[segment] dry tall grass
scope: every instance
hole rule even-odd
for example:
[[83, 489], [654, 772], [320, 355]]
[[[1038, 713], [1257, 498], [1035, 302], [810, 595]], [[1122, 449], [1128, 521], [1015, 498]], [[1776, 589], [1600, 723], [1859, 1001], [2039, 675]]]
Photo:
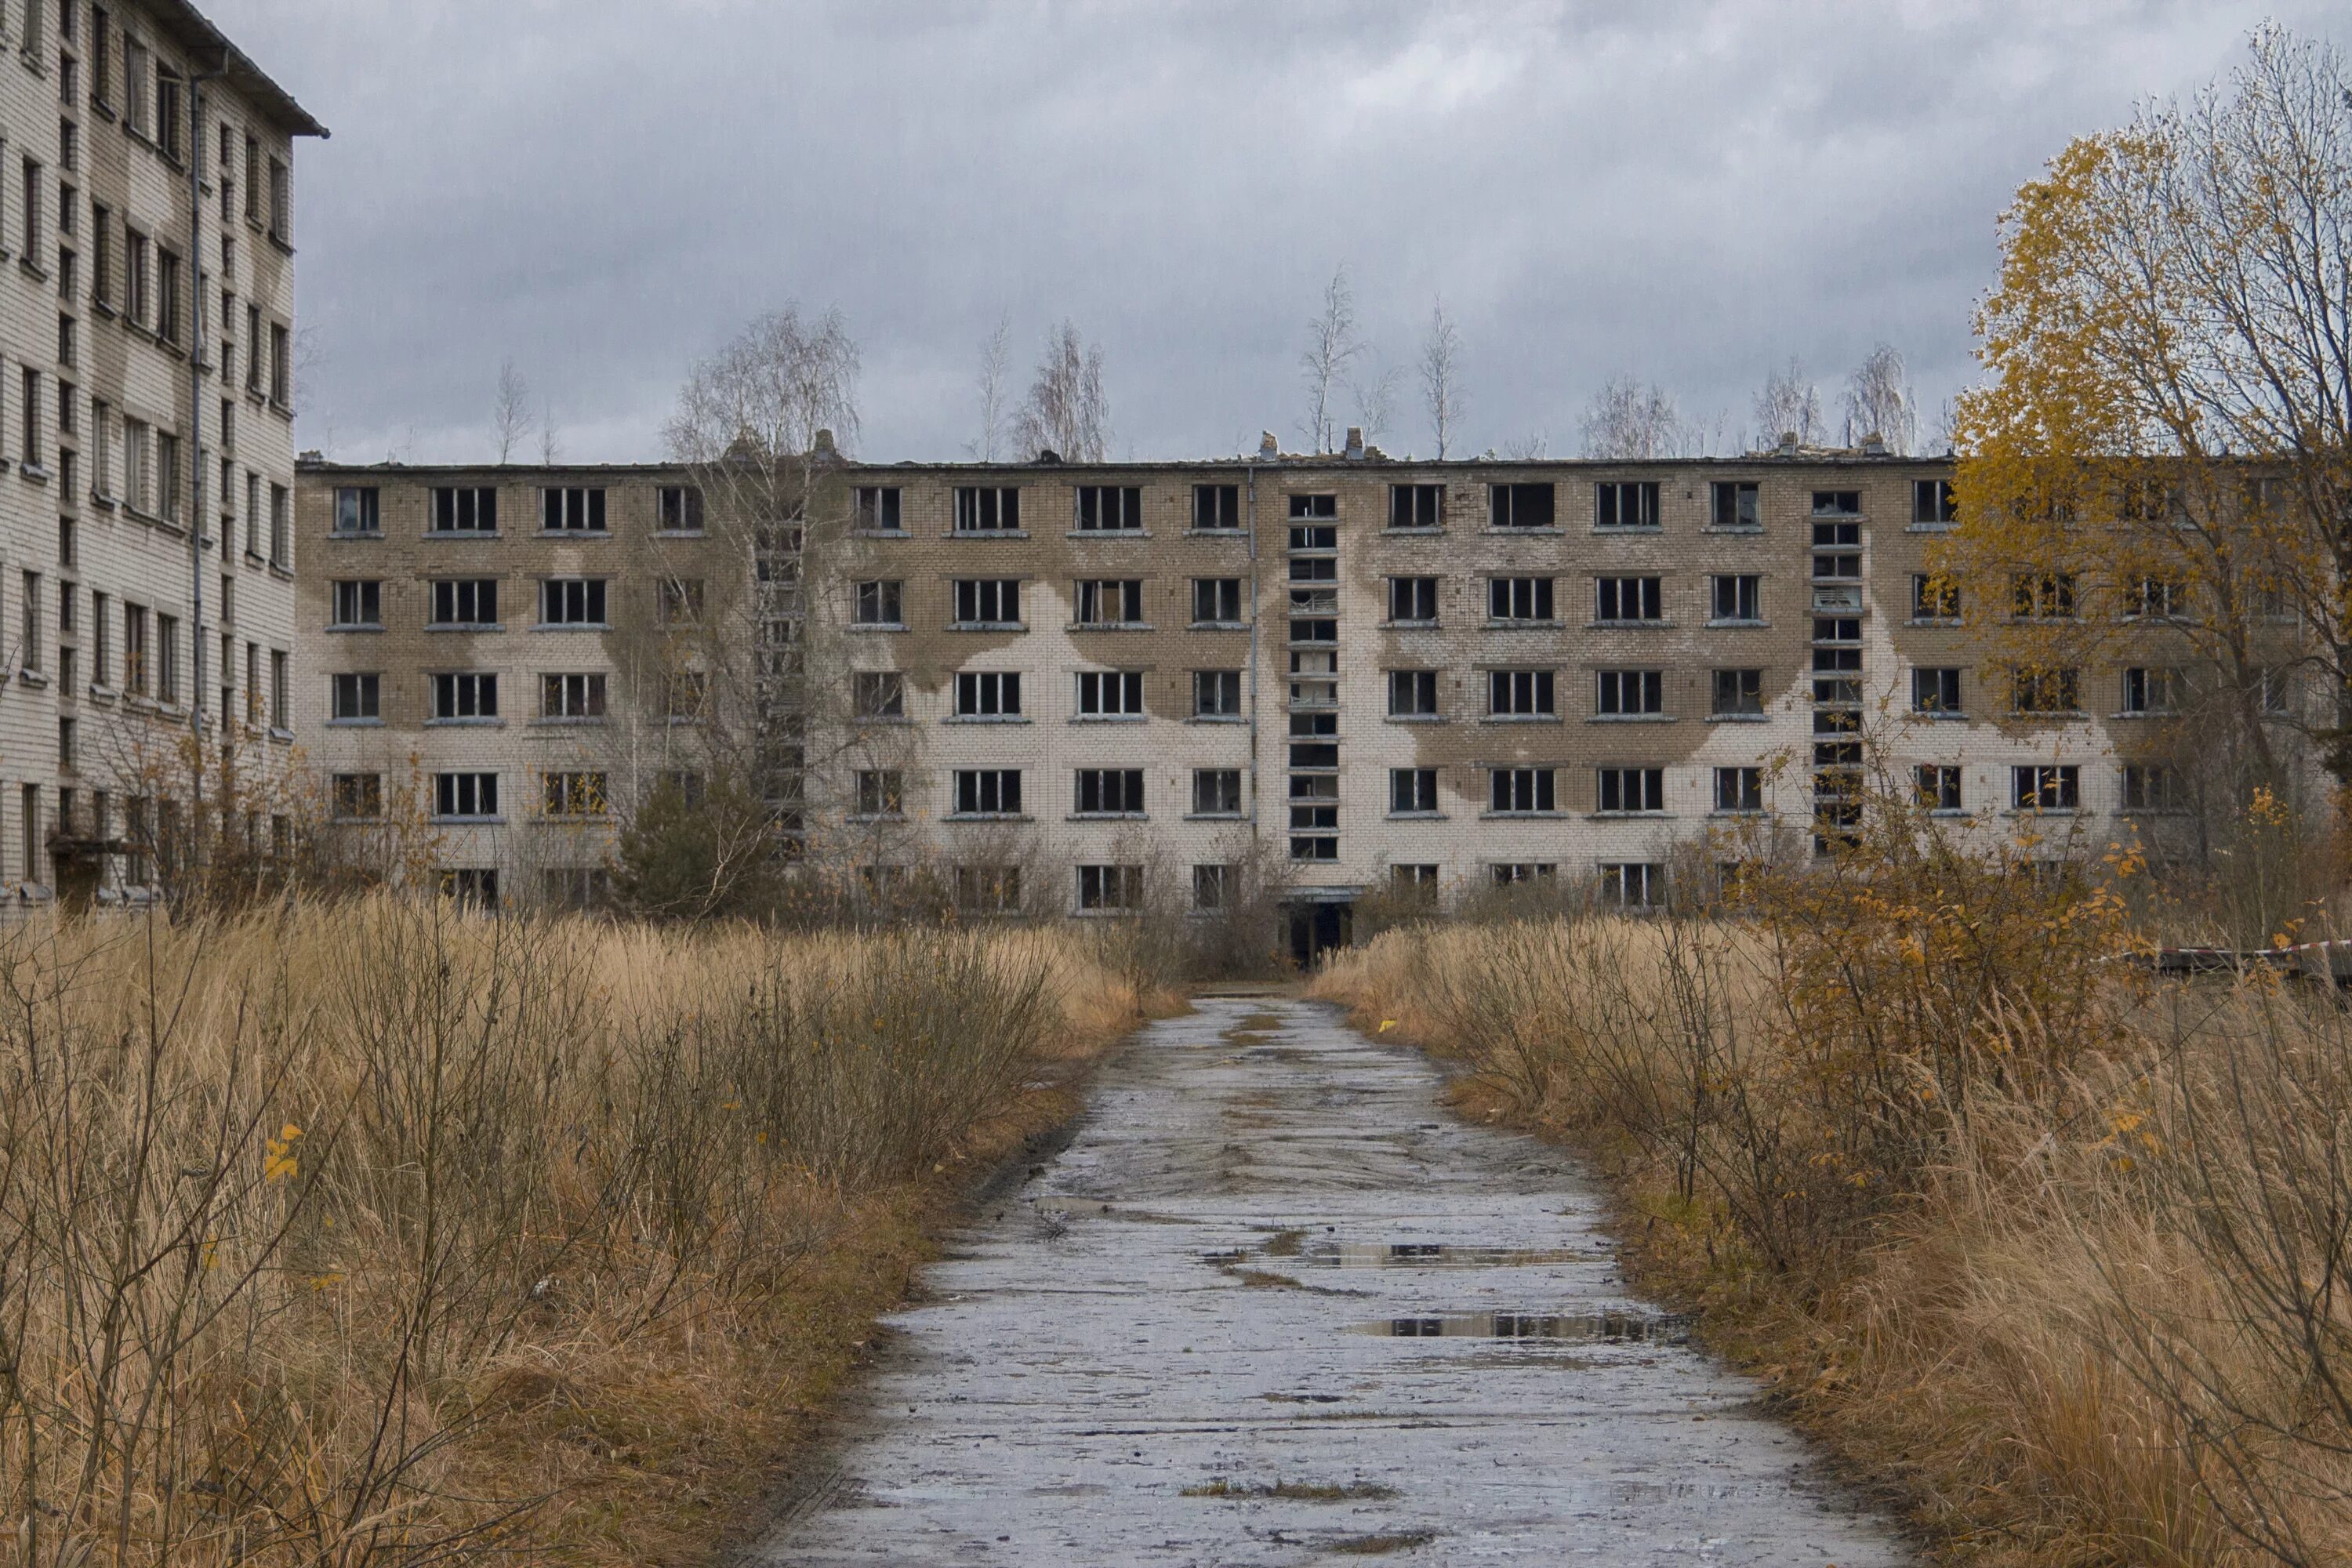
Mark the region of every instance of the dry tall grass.
[[1039, 1058], [1081, 1055], [1128, 1026], [1138, 998], [1055, 931], [803, 937], [463, 918], [440, 903], [383, 900], [175, 926], [127, 921], [32, 926], [0, 942], [0, 1556], [23, 1563], [413, 1563], [493, 1553], [635, 1563], [700, 1555], [903, 1283], [946, 1175], [1052, 1119]]
[[[1803, 892], [1765, 889], [1769, 913], [1746, 921], [1584, 920], [1398, 930], [1333, 961], [1318, 990], [1473, 1067], [1465, 1094], [1567, 1137], [1588, 1152], [1622, 1202], [1628, 1253], [1649, 1284], [1705, 1307], [1713, 1340], [1771, 1379], [1851, 1459], [1896, 1488], [1949, 1557], [2024, 1564], [2338, 1563], [2352, 1555], [2352, 1031], [2332, 995], [2287, 988], [2266, 972], [2233, 984], [2156, 985], [2095, 957], [2113, 945], [2115, 905], [1990, 868], [1941, 867], [1946, 905], [1888, 903], [1905, 879], [1814, 878]], [[1979, 944], [1997, 920], [2021, 922], [1996, 954]]]

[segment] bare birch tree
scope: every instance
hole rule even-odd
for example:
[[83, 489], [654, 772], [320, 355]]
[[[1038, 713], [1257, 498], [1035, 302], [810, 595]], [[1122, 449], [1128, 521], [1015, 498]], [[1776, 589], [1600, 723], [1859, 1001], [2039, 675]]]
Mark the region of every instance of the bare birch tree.
[[1351, 380], [1350, 388], [1360, 426], [1367, 442], [1376, 442], [1392, 424], [1397, 389], [1402, 379], [1402, 370], [1397, 366], [1382, 364], [1367, 375]]
[[497, 447], [497, 462], [503, 464], [509, 462], [515, 450], [532, 428], [530, 387], [510, 358], [503, 361], [499, 374], [492, 413], [492, 429]]
[[1773, 446], [1784, 436], [1793, 434], [1801, 444], [1817, 445], [1826, 433], [1819, 392], [1813, 382], [1805, 375], [1799, 362], [1793, 356], [1784, 369], [1772, 371], [1753, 404], [1759, 447]]
[[1644, 386], [1628, 375], [1611, 379], [1593, 397], [1583, 418], [1582, 436], [1585, 455], [1591, 458], [1635, 460], [1682, 456], [1689, 436], [1674, 396], [1654, 384]]
[[559, 430], [552, 415], [551, 402], [543, 401], [539, 424], [541, 458], [543, 465], [551, 467], [562, 460], [562, 449]]
[[1002, 313], [993, 331], [983, 343], [977, 388], [981, 429], [978, 440], [965, 444], [968, 452], [983, 462], [996, 461], [1011, 418], [1009, 374], [1010, 333], [1009, 316]]
[[1108, 407], [1102, 383], [1103, 355], [1099, 344], [1087, 344], [1073, 323], [1066, 321], [1050, 333], [1032, 387], [1014, 421], [1016, 441], [1029, 458], [1049, 449], [1069, 462], [1100, 462], [1106, 459], [1109, 436]]
[[1302, 430], [1312, 450], [1324, 453], [1336, 449], [1333, 406], [1338, 392], [1345, 384], [1355, 361], [1366, 352], [1357, 324], [1350, 287], [1342, 263], [1335, 271], [1325, 290], [1321, 312], [1308, 323], [1307, 344], [1299, 360], [1307, 399]]
[[1891, 345], [1881, 342], [1850, 375], [1845, 393], [1845, 442], [1850, 447], [1874, 435], [1895, 455], [1909, 456], [1916, 444], [1918, 421], [1916, 404], [1902, 355]]
[[1460, 337], [1441, 300], [1435, 300], [1420, 357], [1419, 371], [1438, 459], [1445, 459], [1466, 410], [1467, 399], [1462, 382]]

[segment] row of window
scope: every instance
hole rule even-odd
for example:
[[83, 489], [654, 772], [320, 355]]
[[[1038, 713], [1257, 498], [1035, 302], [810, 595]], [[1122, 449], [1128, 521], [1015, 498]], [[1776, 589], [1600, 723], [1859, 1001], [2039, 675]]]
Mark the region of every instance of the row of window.
[[[457, 669], [427, 674], [428, 722], [446, 723], [484, 722], [502, 719], [499, 672]], [[537, 720], [590, 724], [603, 721], [608, 715], [608, 676], [602, 672], [542, 672], [536, 677]], [[370, 723], [382, 721], [383, 677], [380, 672], [341, 672], [329, 677], [329, 719], [335, 723]], [[709, 699], [709, 677], [701, 671], [676, 669], [662, 672], [656, 710], [664, 718], [683, 723], [708, 717]]]
[[[1139, 913], [1146, 902], [1145, 868], [1139, 864], [1081, 864], [1073, 870], [1073, 908], [1085, 915]], [[971, 915], [1013, 914], [1024, 910], [1024, 868], [1014, 865], [960, 864], [952, 868], [952, 893], [959, 910]], [[1595, 899], [1608, 906], [1650, 909], [1664, 900], [1666, 868], [1655, 862], [1596, 862]], [[1212, 914], [1232, 908], [1241, 893], [1243, 868], [1234, 863], [1196, 863], [1190, 868], [1191, 907], [1196, 913]], [[859, 891], [868, 903], [883, 907], [906, 897], [915, 879], [908, 868], [872, 864], [858, 868]], [[1499, 889], [1555, 880], [1558, 866], [1552, 862], [1492, 862], [1485, 868], [1488, 879]], [[1399, 891], [1432, 893], [1438, 888], [1440, 866], [1430, 863], [1394, 863], [1389, 868], [1392, 884]]]
[[[425, 624], [427, 627], [501, 630], [499, 581], [494, 578], [429, 579]], [[542, 578], [537, 582], [535, 603], [538, 626], [601, 626], [607, 624], [609, 578]], [[329, 630], [372, 631], [383, 629], [383, 579], [336, 579], [331, 582]], [[663, 577], [655, 584], [655, 609], [659, 625], [673, 626], [697, 626], [702, 620], [705, 598], [702, 580]]]
[[[499, 775], [496, 772], [451, 771], [430, 773], [428, 812], [436, 821], [473, 822], [502, 820]], [[556, 818], [578, 819], [607, 816], [613, 808], [607, 773], [600, 770], [548, 770], [538, 774], [540, 815]], [[336, 818], [354, 822], [381, 820], [386, 813], [383, 774], [372, 773], [347, 773], [331, 775], [331, 805]]]
[[[57, 674], [64, 692], [77, 693], [85, 676], [93, 690], [176, 705], [183, 701], [184, 642], [179, 616], [67, 582], [58, 583], [55, 613]], [[247, 721], [285, 730], [289, 654], [249, 642], [244, 645]], [[15, 668], [28, 674], [47, 676], [48, 621], [44, 574], [28, 571], [20, 574]], [[235, 690], [236, 638], [222, 634], [220, 675], [224, 720], [234, 712], [228, 694]], [[233, 607], [223, 603], [224, 620], [233, 618]], [[205, 649], [194, 649], [201, 667]], [[89, 661], [86, 671], [79, 662], [86, 653]], [[265, 658], [269, 678], [263, 682]]]
[[[1662, 483], [1656, 480], [1600, 480], [1591, 484], [1591, 527], [1604, 531], [1656, 532], [1663, 525]], [[1559, 526], [1559, 483], [1548, 481], [1494, 482], [1485, 486], [1485, 524], [1496, 531], [1544, 531]], [[1141, 486], [1077, 485], [1070, 488], [1070, 524], [1076, 533], [1140, 533], [1146, 525]], [[960, 534], [1018, 533], [1024, 531], [1021, 485], [955, 487], [951, 531]], [[1448, 487], [1436, 483], [1391, 484], [1387, 527], [1397, 531], [1433, 531], [1445, 525]], [[1709, 526], [1724, 530], [1754, 531], [1763, 528], [1760, 483], [1753, 480], [1721, 480], [1710, 483]], [[1197, 531], [1234, 531], [1244, 526], [1238, 484], [1201, 483], [1192, 487], [1191, 527]], [[904, 532], [904, 506], [900, 486], [859, 486], [854, 489], [852, 523], [865, 532]], [[1912, 522], [1948, 526], [1957, 516], [1948, 481], [1912, 480]], [[1293, 523], [1339, 518], [1336, 491], [1286, 492], [1284, 514]], [[1862, 517], [1862, 490], [1840, 489], [1811, 491], [1812, 517]]]
[[[432, 488], [428, 492], [426, 518], [429, 533], [449, 535], [488, 535], [499, 531], [499, 489], [490, 486]], [[608, 534], [607, 489], [590, 486], [551, 486], [539, 488], [540, 532], [561, 536], [600, 536]], [[381, 491], [377, 486], [343, 486], [334, 489], [331, 530], [336, 535], [367, 537], [382, 533]], [[678, 485], [656, 487], [655, 524], [661, 532], [701, 533], [705, 527], [702, 492], [697, 486]]]
[[[1477, 770], [1487, 774], [1486, 815], [1504, 816], [1562, 816], [1560, 776], [1567, 769], [1546, 766], [1499, 765]], [[951, 770], [948, 799], [950, 818], [1018, 818], [1028, 814], [1022, 768]], [[1133, 768], [1073, 769], [1069, 811], [1076, 817], [1147, 818], [1145, 770]], [[1591, 813], [1605, 816], [1668, 816], [1664, 768], [1606, 765], [1592, 770]], [[2073, 763], [2011, 765], [2008, 809], [2019, 811], [2080, 810], [2081, 768]], [[2174, 810], [2185, 804], [2179, 776], [2168, 763], [2126, 763], [2120, 773], [2122, 810]], [[1229, 767], [1192, 770], [1189, 817], [1236, 820], [1244, 812], [1242, 771]], [[1289, 778], [1290, 828], [1294, 833], [1331, 830], [1337, 826], [1338, 778], [1300, 775]], [[901, 819], [908, 811], [907, 774], [897, 769], [868, 769], [855, 774], [854, 815], [864, 819]], [[1711, 810], [1728, 816], [1764, 811], [1765, 768], [1734, 764], [1711, 769]], [[1389, 769], [1389, 815], [1400, 818], [1435, 817], [1440, 812], [1437, 767]], [[1963, 769], [1956, 764], [1921, 764], [1912, 776], [1920, 805], [1932, 810], [1963, 811]]]

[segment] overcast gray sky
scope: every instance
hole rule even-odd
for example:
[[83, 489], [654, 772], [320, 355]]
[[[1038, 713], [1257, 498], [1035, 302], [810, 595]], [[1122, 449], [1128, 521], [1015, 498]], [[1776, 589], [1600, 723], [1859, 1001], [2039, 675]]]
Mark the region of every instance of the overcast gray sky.
[[[1439, 295], [1465, 337], [1470, 450], [1545, 437], [1553, 455], [1573, 454], [1585, 403], [1614, 374], [1658, 381], [1719, 441], [1745, 434], [1753, 393], [1770, 367], [1797, 355], [1833, 404], [1847, 370], [1883, 338], [1903, 350], [1929, 416], [1970, 375], [1969, 313], [1991, 279], [1999, 208], [2070, 136], [2119, 122], [2138, 97], [2191, 89], [2238, 58], [2246, 29], [2265, 16], [2346, 42], [2340, 5], [1935, 0], [1782, 5], [1748, 0], [1457, 5], [775, 4], [772, 0], [208, 0], [213, 16], [334, 132], [297, 150], [299, 311], [310, 349], [300, 440], [346, 460], [482, 458], [500, 361], [510, 357], [550, 407], [565, 459], [649, 460], [685, 368], [766, 307], [839, 308], [863, 350], [864, 457], [961, 458], [978, 424], [972, 386], [983, 339], [1006, 317], [1023, 381], [1051, 323], [1066, 316], [1104, 350], [1117, 456], [1230, 454], [1267, 428], [1300, 444], [1299, 349], [1326, 279], [1345, 263], [1366, 334], [1387, 362], [1408, 368]], [[1429, 452], [1427, 422], [1409, 384], [1384, 446]]]

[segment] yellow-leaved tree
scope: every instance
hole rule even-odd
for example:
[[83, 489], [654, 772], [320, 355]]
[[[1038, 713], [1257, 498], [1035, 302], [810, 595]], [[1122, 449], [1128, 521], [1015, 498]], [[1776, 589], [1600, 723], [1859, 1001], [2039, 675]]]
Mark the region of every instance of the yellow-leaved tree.
[[1977, 321], [1985, 382], [1961, 397], [1957, 424], [1958, 527], [1938, 563], [1992, 662], [2008, 673], [2011, 714], [2118, 710], [2147, 721], [2123, 728], [2126, 804], [2193, 809], [2209, 849], [2210, 825], [2241, 816], [2258, 790], [2295, 798], [2299, 781], [2352, 782], [2352, 81], [2334, 47], [2268, 26], [2252, 34], [2247, 61], [2188, 102], [2143, 106], [2129, 125], [2073, 142], [2002, 215], [2000, 275]]

